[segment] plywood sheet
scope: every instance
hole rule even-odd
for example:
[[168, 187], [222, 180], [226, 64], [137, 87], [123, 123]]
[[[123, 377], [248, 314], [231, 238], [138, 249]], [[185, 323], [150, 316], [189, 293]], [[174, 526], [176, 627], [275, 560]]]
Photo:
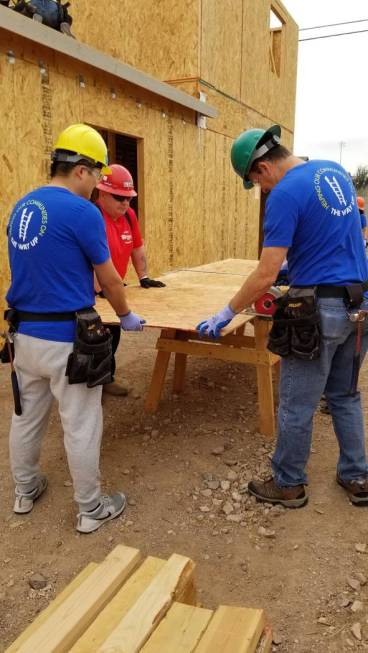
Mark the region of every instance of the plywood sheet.
[[216, 261], [191, 268], [191, 270], [197, 272], [220, 273], [231, 275], [240, 275], [246, 277], [257, 267], [259, 261], [234, 258], [229, 258], [224, 260]]
[[[226, 306], [250, 273], [257, 266], [257, 261], [227, 261], [214, 265], [204, 266], [198, 270], [186, 270], [170, 273], [161, 277], [167, 287], [148, 290], [137, 287], [129, 287], [125, 289], [129, 306], [146, 320], [146, 327], [169, 328], [195, 332], [197, 324]], [[107, 300], [97, 298], [96, 308], [105, 323], [119, 323], [119, 319]], [[229, 333], [253, 318], [249, 315], [238, 314], [224, 330], [222, 334]], [[231, 269], [242, 270], [231, 275]]]
[[96, 0], [73, 0], [71, 11], [74, 19], [73, 30], [79, 40], [103, 51], [162, 80], [182, 78], [197, 75], [199, 68], [199, 36], [200, 0], [166, 0], [162, 2], [147, 0], [109, 0], [107, 12], [106, 5]]
[[243, 28], [242, 11], [243, 0], [202, 0], [201, 47], [201, 78], [216, 88], [235, 98], [240, 98], [241, 69], [242, 63], [241, 59]]
[[173, 124], [173, 212], [174, 222], [173, 245], [173, 263], [172, 268], [188, 264], [195, 264], [204, 260], [203, 255], [206, 244], [202, 237], [202, 227], [204, 219], [203, 210], [203, 197], [203, 164], [204, 140], [207, 135], [201, 129], [193, 129], [191, 125], [184, 121], [176, 118]]

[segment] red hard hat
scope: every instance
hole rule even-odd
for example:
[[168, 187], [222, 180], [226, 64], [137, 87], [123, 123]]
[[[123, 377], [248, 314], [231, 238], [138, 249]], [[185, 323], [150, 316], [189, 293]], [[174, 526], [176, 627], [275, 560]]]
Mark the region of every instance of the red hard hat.
[[134, 189], [134, 184], [132, 176], [126, 168], [117, 164], [113, 164], [109, 166], [112, 174], [103, 176], [101, 182], [97, 185], [97, 189], [113, 194], [128, 197], [134, 197], [138, 195]]
[[357, 205], [359, 209], [364, 210], [365, 206], [365, 201], [363, 197], [359, 196], [357, 196]]

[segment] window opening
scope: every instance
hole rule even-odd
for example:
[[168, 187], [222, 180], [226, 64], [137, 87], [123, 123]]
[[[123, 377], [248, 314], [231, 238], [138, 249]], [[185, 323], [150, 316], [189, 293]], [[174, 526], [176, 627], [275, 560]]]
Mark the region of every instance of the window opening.
[[270, 15], [270, 46], [269, 50], [270, 62], [270, 67], [271, 71], [279, 77], [281, 70], [281, 60], [282, 38], [282, 31], [284, 26], [284, 22], [280, 16], [276, 12], [273, 8], [271, 8]]
[[[117, 163], [127, 168], [132, 175], [136, 192], [139, 194], [138, 179], [138, 139], [125, 135], [98, 128], [97, 129], [107, 144], [110, 163]], [[138, 204], [138, 196], [131, 199], [130, 206], [134, 209], [139, 219]]]

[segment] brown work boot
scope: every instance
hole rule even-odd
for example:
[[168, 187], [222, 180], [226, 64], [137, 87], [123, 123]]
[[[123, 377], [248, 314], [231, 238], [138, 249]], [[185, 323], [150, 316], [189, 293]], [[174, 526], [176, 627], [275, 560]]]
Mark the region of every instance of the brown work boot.
[[129, 388], [126, 386], [120, 383], [113, 381], [113, 382], [106, 384], [103, 385], [103, 392], [110, 395], [115, 396], [127, 396], [129, 392]]
[[368, 479], [355, 480], [345, 481], [337, 475], [336, 479], [338, 484], [343, 487], [347, 494], [352, 504], [358, 506], [368, 506]]
[[281, 487], [277, 486], [273, 478], [271, 477], [263, 481], [251, 481], [248, 485], [248, 492], [256, 497], [257, 501], [267, 502], [273, 504], [280, 504], [287, 508], [299, 508], [305, 505], [308, 501], [308, 497], [305, 492], [304, 485], [285, 487]]

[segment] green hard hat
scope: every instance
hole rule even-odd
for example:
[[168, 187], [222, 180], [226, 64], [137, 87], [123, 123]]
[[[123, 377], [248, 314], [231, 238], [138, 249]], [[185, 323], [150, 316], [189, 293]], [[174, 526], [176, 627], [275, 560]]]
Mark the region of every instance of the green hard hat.
[[264, 155], [267, 151], [280, 144], [281, 128], [279, 125], [274, 125], [266, 130], [254, 128], [242, 132], [234, 142], [231, 151], [231, 161], [235, 172], [242, 178], [244, 187], [249, 190], [253, 187], [253, 183], [246, 178], [254, 161]]

